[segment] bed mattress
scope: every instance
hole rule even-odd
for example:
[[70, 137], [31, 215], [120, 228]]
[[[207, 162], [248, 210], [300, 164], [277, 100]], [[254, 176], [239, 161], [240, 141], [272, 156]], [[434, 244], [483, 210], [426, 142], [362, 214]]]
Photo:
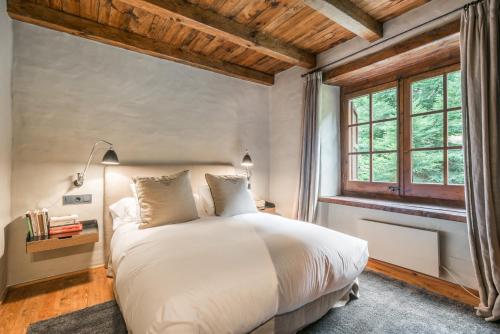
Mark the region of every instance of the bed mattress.
[[319, 226], [264, 213], [257, 213], [226, 217], [206, 217], [187, 223], [164, 226], [140, 230], [137, 224], [123, 224], [115, 231], [111, 242], [112, 268], [115, 278], [115, 293], [128, 328], [133, 334], [150, 333], [250, 333], [280, 315], [292, 314], [301, 308], [336, 292], [347, 293], [367, 263], [368, 256], [367, 243], [362, 240]]

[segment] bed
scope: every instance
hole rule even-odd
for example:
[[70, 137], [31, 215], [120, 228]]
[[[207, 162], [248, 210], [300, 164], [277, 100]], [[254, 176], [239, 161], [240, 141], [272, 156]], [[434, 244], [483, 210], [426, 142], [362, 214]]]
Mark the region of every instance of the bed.
[[243, 214], [231, 217], [208, 216], [187, 223], [168, 225], [140, 230], [137, 224], [121, 224], [113, 231], [113, 222], [108, 207], [121, 198], [131, 195], [130, 181], [133, 176], [160, 176], [190, 169], [193, 191], [205, 182], [204, 174], [234, 174], [233, 167], [226, 165], [171, 165], [167, 166], [106, 166], [104, 184], [104, 232], [105, 248], [109, 261], [109, 269], [114, 277], [115, 295], [129, 330], [133, 334], [154, 333], [293, 333], [320, 318], [333, 307], [344, 305], [350, 297], [358, 295], [358, 277], [365, 267], [368, 258], [367, 243], [362, 240], [318, 226], [264, 213]]

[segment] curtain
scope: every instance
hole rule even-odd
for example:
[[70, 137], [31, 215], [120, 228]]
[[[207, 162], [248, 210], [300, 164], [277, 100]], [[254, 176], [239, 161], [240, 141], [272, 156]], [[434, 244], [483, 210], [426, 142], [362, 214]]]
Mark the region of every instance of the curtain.
[[465, 170], [466, 178], [466, 199], [469, 239], [472, 257], [478, 282], [481, 302], [477, 309], [477, 314], [489, 321], [500, 320], [500, 152], [499, 131], [500, 127], [499, 42], [499, 6], [500, 0], [485, 0], [466, 6], [462, 14], [460, 40], [461, 54], [464, 131]]
[[306, 76], [305, 93], [304, 108], [302, 128], [301, 165], [300, 172], [299, 187], [297, 209], [297, 219], [310, 222], [314, 221], [316, 213], [319, 183], [319, 173], [320, 165], [319, 160], [320, 152], [318, 123], [321, 103], [322, 72], [316, 72]]

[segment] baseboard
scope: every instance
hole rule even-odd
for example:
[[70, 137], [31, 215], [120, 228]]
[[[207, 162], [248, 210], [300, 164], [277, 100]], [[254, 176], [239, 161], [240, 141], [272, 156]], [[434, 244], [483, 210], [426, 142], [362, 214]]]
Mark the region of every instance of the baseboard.
[[[413, 271], [409, 269], [401, 267], [388, 263], [370, 258], [367, 265], [367, 269], [391, 278], [402, 281], [411, 285], [419, 287], [436, 294], [444, 296], [453, 300], [461, 302], [468, 305], [475, 306], [479, 305], [479, 301], [470, 295], [458, 285], [435, 277]], [[476, 290], [468, 288], [471, 293], [478, 295]]]
[[39, 279], [29, 281], [12, 285], [7, 287], [5, 290], [11, 290], [21, 288], [35, 284], [41, 283], [54, 280], [67, 278], [72, 276], [79, 275], [101, 268], [105, 266], [102, 264], [99, 265], [93, 266], [88, 268], [76, 271], [60, 274], [47, 277]]

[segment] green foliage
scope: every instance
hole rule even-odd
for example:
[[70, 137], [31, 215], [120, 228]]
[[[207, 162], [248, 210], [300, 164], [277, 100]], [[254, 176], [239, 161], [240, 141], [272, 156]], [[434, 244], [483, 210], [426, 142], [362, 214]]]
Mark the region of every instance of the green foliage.
[[438, 114], [422, 115], [416, 115], [412, 117], [412, 148], [424, 148], [443, 147], [443, 113], [436, 113]]
[[[450, 111], [447, 116], [443, 112], [429, 115], [417, 115], [420, 113], [444, 110], [444, 80], [446, 80], [447, 92], [447, 108], [461, 107], [461, 91], [460, 72], [458, 71], [414, 82], [411, 86], [412, 100], [412, 148], [435, 148], [445, 146], [461, 146], [463, 138], [462, 131], [462, 114], [460, 110]], [[377, 182], [397, 182], [398, 172], [398, 153], [376, 153], [382, 151], [396, 151], [398, 147], [398, 137], [397, 120], [372, 123], [372, 146], [373, 154], [359, 154], [351, 156], [352, 175], [351, 179], [361, 181], [370, 181], [370, 159], [372, 159], [373, 169], [372, 181]], [[444, 150], [412, 151], [412, 180], [416, 183], [425, 183], [444, 184]], [[372, 104], [371, 115], [374, 122], [397, 117], [398, 109], [396, 87], [371, 94]], [[370, 124], [350, 127], [350, 152], [370, 152]], [[448, 184], [464, 184], [463, 155], [463, 150], [448, 150]], [[370, 121], [370, 95], [365, 95], [351, 100], [351, 124], [366, 122]], [[443, 137], [444, 116], [447, 117], [447, 123], [448, 143], [443, 142]]]
[[443, 184], [443, 160], [444, 156], [443, 154], [443, 150], [432, 150], [430, 151], [416, 151], [412, 152], [411, 156], [412, 162], [412, 183], [424, 183]]
[[448, 150], [448, 184], [460, 185], [464, 183], [464, 158], [462, 149], [455, 149], [453, 150]]
[[448, 112], [448, 146], [461, 146], [463, 143], [463, 136], [462, 134], [463, 130], [462, 113], [462, 110], [452, 111]]
[[351, 119], [350, 124], [353, 124], [367, 122], [369, 121], [370, 113], [370, 107], [369, 94], [364, 96], [358, 97], [352, 100], [351, 99], [351, 104], [350, 108], [351, 112]]
[[373, 154], [373, 182], [397, 182], [397, 153], [381, 153], [377, 154]]
[[372, 94], [373, 104], [373, 120], [380, 120], [397, 117], [397, 88], [392, 88], [379, 92]]
[[461, 75], [460, 71], [456, 71], [448, 74], [447, 77], [447, 102], [448, 108], [461, 107]]
[[412, 97], [412, 114], [420, 113], [443, 109], [443, 76], [441, 75], [439, 76], [430, 78], [415, 82], [411, 85]]

